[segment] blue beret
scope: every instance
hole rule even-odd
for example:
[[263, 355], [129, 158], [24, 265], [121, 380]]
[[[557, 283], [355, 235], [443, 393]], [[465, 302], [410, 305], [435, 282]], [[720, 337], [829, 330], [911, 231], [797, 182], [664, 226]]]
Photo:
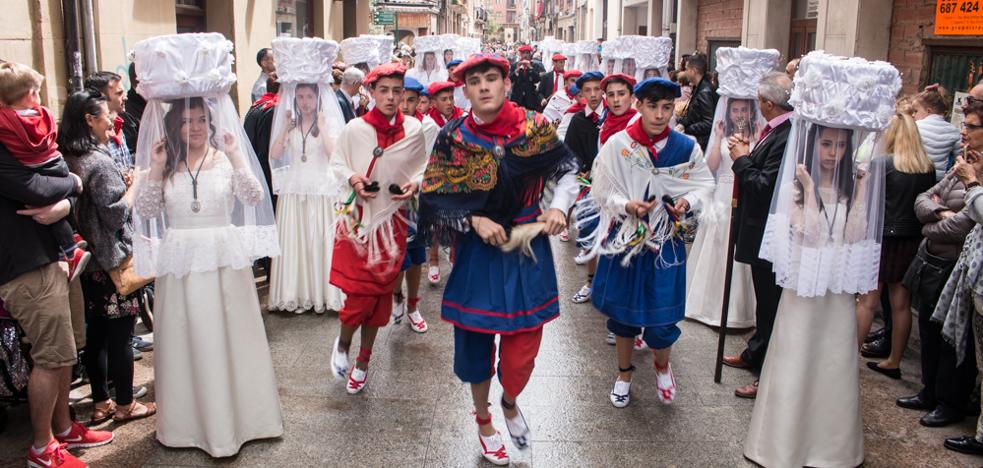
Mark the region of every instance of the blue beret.
[[594, 80], [598, 81], [603, 80], [604, 76], [601, 72], [597, 71], [591, 71], [585, 73], [578, 78], [575, 83], [578, 88], [582, 88], [585, 82]]
[[679, 85], [667, 79], [660, 77], [650, 77], [636, 84], [632, 92], [636, 95], [643, 92], [653, 86], [661, 87], [669, 90], [676, 97], [681, 97], [681, 90]]
[[463, 60], [455, 59], [453, 60], [452, 60], [446, 64], [446, 67], [456, 66], [461, 64]]
[[404, 76], [404, 90], [415, 92], [419, 94], [423, 92], [424, 88], [422, 84], [416, 79], [409, 76]]
[[579, 94], [580, 90], [576, 83], [570, 86], [569, 91], [570, 94], [575, 96]]

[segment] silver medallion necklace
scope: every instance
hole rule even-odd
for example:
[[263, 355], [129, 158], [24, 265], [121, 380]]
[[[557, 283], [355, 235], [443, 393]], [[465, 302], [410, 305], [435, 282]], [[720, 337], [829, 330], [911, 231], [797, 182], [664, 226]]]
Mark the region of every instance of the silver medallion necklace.
[[197, 169], [193, 175], [192, 173], [186, 157], [186, 168], [190, 177], [192, 182], [193, 198], [191, 205], [192, 212], [197, 213], [201, 210], [201, 204], [198, 199], [198, 177], [206, 159], [208, 154], [207, 149], [205, 154], [202, 158]]
[[301, 162], [307, 162], [308, 159], [306, 153], [306, 142], [308, 137], [312, 132], [316, 124], [316, 118], [311, 124], [307, 131], [302, 133], [302, 149]]

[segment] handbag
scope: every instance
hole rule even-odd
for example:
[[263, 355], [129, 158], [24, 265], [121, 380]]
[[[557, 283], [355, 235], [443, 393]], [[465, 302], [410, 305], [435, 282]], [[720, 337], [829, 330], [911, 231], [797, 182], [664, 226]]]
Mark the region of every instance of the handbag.
[[117, 293], [124, 296], [129, 295], [146, 285], [152, 282], [155, 278], [144, 278], [136, 273], [132, 254], [123, 260], [120, 265], [107, 271], [107, 272], [117, 291]]
[[922, 242], [916, 255], [905, 274], [902, 283], [912, 294], [914, 304], [931, 304], [937, 301], [955, 265], [956, 260], [950, 260], [927, 253], [926, 242]]
[[23, 334], [15, 321], [9, 315], [3, 307], [2, 301], [0, 301], [0, 398], [12, 398], [17, 399], [26, 397], [26, 390], [29, 376], [33, 366], [27, 347], [21, 340]]

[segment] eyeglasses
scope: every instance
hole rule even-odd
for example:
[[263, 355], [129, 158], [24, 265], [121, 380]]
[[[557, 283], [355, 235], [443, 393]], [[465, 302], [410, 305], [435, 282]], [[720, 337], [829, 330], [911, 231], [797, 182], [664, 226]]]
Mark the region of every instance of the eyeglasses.
[[969, 131], [974, 131], [976, 130], [983, 129], [983, 125], [969, 124], [965, 122], [960, 123], [960, 128]]
[[979, 102], [983, 102], [983, 99], [976, 98], [970, 95], [966, 95], [962, 100], [962, 107], [967, 107], [975, 103]]

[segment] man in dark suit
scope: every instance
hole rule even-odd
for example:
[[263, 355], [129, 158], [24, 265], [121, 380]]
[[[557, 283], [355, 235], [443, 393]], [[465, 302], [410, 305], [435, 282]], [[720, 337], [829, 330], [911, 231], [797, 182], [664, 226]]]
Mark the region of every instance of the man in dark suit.
[[511, 71], [509, 76], [512, 86], [510, 100], [518, 105], [530, 110], [538, 111], [540, 102], [536, 90], [540, 77], [544, 70], [540, 63], [532, 61], [532, 47], [528, 45], [521, 45], [518, 50], [520, 55], [519, 59], [511, 67]]
[[[728, 141], [738, 192], [737, 222], [740, 227], [736, 241], [735, 260], [751, 266], [752, 280], [756, 298], [756, 329], [746, 348], [740, 355], [724, 357], [724, 364], [737, 368], [745, 368], [759, 374], [764, 362], [782, 290], [778, 285], [770, 262], [760, 259], [758, 255], [771, 203], [791, 126], [792, 107], [788, 102], [792, 87], [792, 81], [785, 73], [771, 72], [762, 79], [758, 88], [759, 107], [762, 115], [768, 121], [752, 151], [746, 138], [735, 135]], [[755, 398], [757, 393], [757, 382], [739, 388], [734, 392], [739, 398]]]
[[686, 59], [685, 74], [694, 87], [684, 116], [678, 120], [676, 130], [695, 137], [702, 150], [705, 152], [708, 144], [711, 131], [718, 98], [716, 91], [707, 74], [707, 57], [702, 54], [695, 54]]
[[565, 65], [567, 58], [559, 53], [552, 55], [553, 69], [551, 72], [545, 72], [541, 74], [537, 92], [540, 99], [540, 106], [538, 110], [542, 111], [553, 94], [564, 88], [564, 79]]
[[360, 69], [353, 67], [349, 67], [344, 71], [341, 84], [335, 92], [346, 123], [356, 117], [356, 110], [353, 98], [358, 97], [360, 88], [365, 75]]

